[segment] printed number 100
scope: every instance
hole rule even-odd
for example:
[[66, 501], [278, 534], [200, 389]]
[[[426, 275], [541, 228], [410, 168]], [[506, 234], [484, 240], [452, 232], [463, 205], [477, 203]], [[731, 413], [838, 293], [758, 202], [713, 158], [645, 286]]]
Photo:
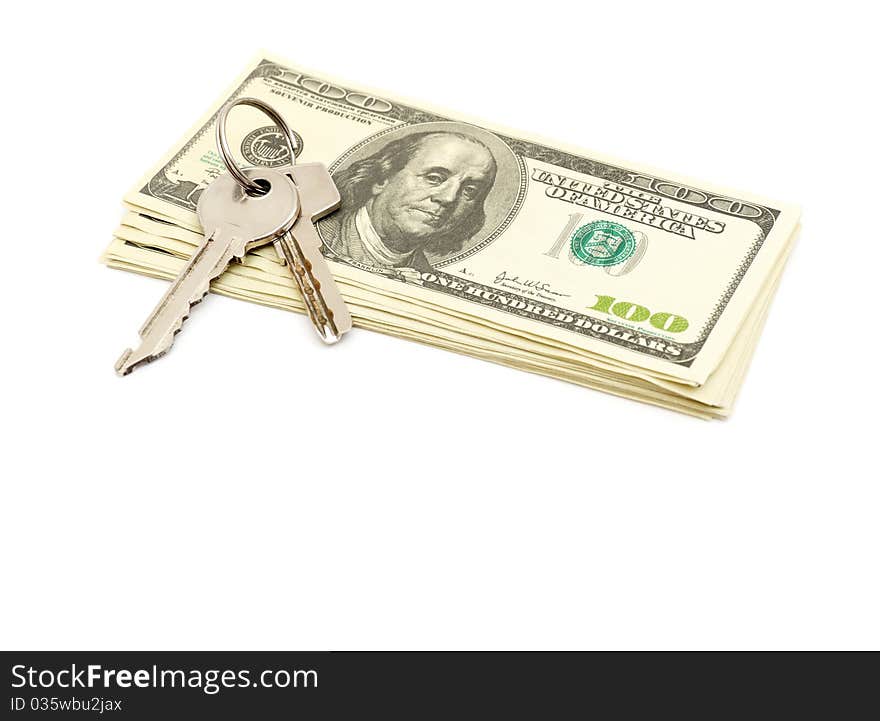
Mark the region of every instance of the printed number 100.
[[597, 303], [587, 309], [612, 314], [627, 321], [636, 322], [642, 322], [646, 320], [657, 329], [674, 333], [679, 333], [685, 330], [689, 325], [687, 319], [681, 316], [666, 312], [660, 312], [652, 313], [647, 307], [627, 301], [618, 301], [615, 297], [604, 295], [597, 295]]

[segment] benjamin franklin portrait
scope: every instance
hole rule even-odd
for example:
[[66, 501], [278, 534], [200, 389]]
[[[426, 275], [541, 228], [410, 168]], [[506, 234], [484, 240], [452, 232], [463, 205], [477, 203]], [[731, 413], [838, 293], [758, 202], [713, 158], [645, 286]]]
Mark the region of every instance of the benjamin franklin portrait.
[[431, 270], [435, 263], [453, 257], [487, 237], [513, 211], [520, 182], [518, 162], [506, 145], [488, 131], [461, 123], [429, 123], [383, 133], [343, 159], [332, 173], [342, 199], [340, 210], [321, 224], [321, 234], [328, 249], [337, 256], [367, 268]]

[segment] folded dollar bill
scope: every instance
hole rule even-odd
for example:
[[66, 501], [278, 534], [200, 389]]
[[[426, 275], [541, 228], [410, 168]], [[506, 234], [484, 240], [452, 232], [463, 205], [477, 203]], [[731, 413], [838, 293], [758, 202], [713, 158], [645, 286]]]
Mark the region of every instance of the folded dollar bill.
[[[327, 76], [261, 54], [209, 111], [125, 197], [128, 210], [103, 258], [111, 266], [162, 277], [174, 277], [201, 237], [195, 209], [200, 193], [224, 168], [214, 145], [214, 123], [220, 107], [233, 97], [253, 96], [272, 104], [297, 132], [296, 161], [327, 163], [343, 198], [342, 207], [318, 225], [327, 257], [357, 325], [705, 417], [727, 415], [741, 383], [798, 226], [799, 211], [792, 206], [607, 157]], [[302, 311], [289, 271], [271, 251], [258, 250], [218, 279], [213, 289], [235, 297]], [[277, 167], [294, 161], [280, 131], [257, 110], [241, 107], [229, 118], [228, 133], [244, 163]]]

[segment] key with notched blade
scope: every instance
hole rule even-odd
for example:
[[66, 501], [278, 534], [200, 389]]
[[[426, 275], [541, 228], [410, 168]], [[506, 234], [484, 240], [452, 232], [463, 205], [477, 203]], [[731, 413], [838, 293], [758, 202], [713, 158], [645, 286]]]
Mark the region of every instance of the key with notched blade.
[[337, 342], [352, 326], [351, 314], [339, 291], [328, 265], [321, 251], [322, 243], [315, 226], [315, 221], [337, 209], [342, 201], [331, 176], [324, 165], [319, 163], [308, 163], [279, 169], [290, 177], [298, 189], [301, 208], [300, 216], [289, 230], [278, 237], [274, 244], [277, 253], [290, 268], [297, 285], [301, 291], [307, 314], [322, 340], [329, 344]]
[[118, 375], [126, 375], [135, 368], [158, 358], [168, 351], [194, 305], [201, 301], [208, 292], [211, 281], [219, 276], [234, 259], [240, 261], [249, 250], [272, 242], [290, 229], [298, 218], [300, 209], [299, 194], [290, 177], [284, 173], [265, 168], [252, 168], [243, 172], [263, 188], [270, 188], [262, 195], [250, 195], [231, 175], [225, 174], [218, 177], [205, 188], [200, 197], [197, 208], [198, 216], [205, 233], [204, 239], [140, 330], [141, 343], [137, 349], [125, 351], [115, 365]]

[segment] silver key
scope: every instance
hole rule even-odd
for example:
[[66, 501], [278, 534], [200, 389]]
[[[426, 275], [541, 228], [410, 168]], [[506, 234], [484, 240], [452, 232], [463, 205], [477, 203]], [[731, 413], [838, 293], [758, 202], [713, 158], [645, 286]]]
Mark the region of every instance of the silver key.
[[232, 260], [241, 260], [248, 250], [271, 242], [291, 228], [299, 214], [299, 194], [287, 174], [265, 168], [245, 170], [247, 176], [263, 186], [268, 183], [270, 189], [262, 196], [249, 195], [235, 179], [227, 174], [221, 175], [206, 187], [199, 200], [197, 210], [206, 237], [139, 331], [142, 343], [136, 350], [126, 350], [115, 365], [118, 375], [126, 375], [135, 368], [160, 357], [168, 351], [194, 305], [200, 302], [209, 290], [210, 282], [221, 274]]
[[337, 342], [352, 326], [350, 311], [340, 293], [321, 251], [322, 242], [314, 225], [315, 221], [337, 209], [341, 201], [339, 193], [327, 169], [321, 163], [309, 163], [283, 169], [296, 185], [299, 192], [301, 208], [300, 216], [288, 231], [275, 240], [274, 245], [277, 253], [288, 265], [301, 292], [307, 313], [320, 337], [328, 344]]

